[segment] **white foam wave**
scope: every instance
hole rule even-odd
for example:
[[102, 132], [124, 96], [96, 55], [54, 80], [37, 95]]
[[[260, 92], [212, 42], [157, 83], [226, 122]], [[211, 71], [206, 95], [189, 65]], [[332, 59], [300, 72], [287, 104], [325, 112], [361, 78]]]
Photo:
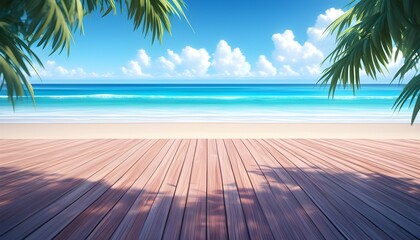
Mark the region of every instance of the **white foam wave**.
[[[86, 95], [40, 95], [34, 96], [38, 99], [44, 99], [42, 98], [51, 99], [147, 99], [162, 99], [201, 100], [291, 100], [298, 99], [296, 100], [315, 99], [325, 100], [329, 99], [328, 96], [289, 96], [285, 95], [281, 96], [191, 96], [193, 95], [185, 96], [156, 95], [146, 95], [104, 94], [90, 94]], [[392, 100], [397, 98], [397, 96], [335, 96], [334, 99], [337, 100]], [[0, 98], [7, 98], [7, 96], [0, 96]]]
[[62, 123], [60, 122], [73, 123], [87, 123], [91, 122], [95, 123], [130, 122], [260, 122], [283, 123], [302, 123], [321, 122], [330, 123], [335, 122], [339, 123], [344, 122], [359, 122], [363, 123], [372, 122], [409, 122], [411, 112], [402, 112], [399, 114], [393, 114], [388, 111], [379, 110], [365, 111], [331, 111], [327, 112], [318, 110], [316, 111], [266, 111], [253, 109], [249, 111], [231, 110], [204, 110], [196, 111], [184, 109], [162, 110], [136, 110], [126, 111], [122, 108], [120, 111], [114, 112], [95, 110], [76, 111], [55, 109], [50, 111], [29, 112], [31, 111], [8, 113], [0, 113], [0, 122], [7, 123], [27, 122]]

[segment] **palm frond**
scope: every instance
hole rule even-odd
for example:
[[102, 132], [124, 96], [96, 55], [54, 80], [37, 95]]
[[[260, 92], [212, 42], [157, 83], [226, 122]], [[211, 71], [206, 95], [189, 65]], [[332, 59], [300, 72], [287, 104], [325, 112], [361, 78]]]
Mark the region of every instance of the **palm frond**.
[[6, 22], [0, 21], [0, 78], [2, 81], [1, 86], [6, 85], [7, 89], [8, 97], [14, 108], [14, 96], [21, 97], [25, 95], [24, 86], [34, 102], [33, 90], [26, 76], [30, 75], [30, 68], [35, 70], [31, 58], [34, 58], [40, 65], [40, 61], [25, 42], [18, 38], [17, 34], [12, 31], [12, 26]]
[[420, 109], [420, 75], [416, 75], [416, 76], [412, 78], [409, 82], [404, 88], [400, 96], [399, 96], [394, 104], [393, 108], [396, 110], [400, 111], [404, 105], [408, 102], [410, 107], [414, 102], [415, 101], [413, 112], [411, 120], [411, 124], [413, 124], [417, 116]]
[[183, 0], [105, 0], [83, 0], [83, 6], [85, 6], [86, 12], [89, 13], [95, 10], [99, 10], [104, 16], [112, 12], [116, 13], [118, 6], [122, 12], [123, 10], [123, 3], [125, 3], [125, 8], [128, 12], [128, 18], [133, 21], [134, 30], [136, 30], [143, 24], [142, 32], [146, 35], [150, 32], [152, 33], [152, 44], [156, 38], [161, 42], [165, 31], [171, 33], [171, 26], [170, 17], [174, 15], [185, 19], [189, 23], [187, 18], [183, 10], [186, 6]]
[[116, 2], [113, 0], [83, 0], [82, 3], [87, 14], [88, 14], [96, 10], [98, 10], [105, 16], [111, 12], [112, 10], [115, 14], [117, 9], [117, 4], [118, 3], [121, 10], [122, 10], [122, 2], [124, 2], [120, 0]]
[[77, 30], [83, 31], [83, 17], [87, 14], [98, 10], [105, 16], [113, 10], [115, 14], [118, 6], [122, 10], [125, 3], [129, 19], [133, 20], [135, 30], [143, 24], [143, 31], [145, 35], [152, 31], [152, 43], [157, 37], [161, 42], [165, 31], [170, 32], [171, 27], [170, 18], [173, 14], [186, 19], [183, 9], [185, 5], [182, 0], [53, 0], [35, 1], [1, 0], [0, 5], [0, 89], [5, 85], [7, 89], [7, 93], [13, 107], [15, 102], [14, 96], [19, 97], [24, 95], [26, 90], [34, 102], [34, 94], [30, 83], [27, 78], [31, 76], [31, 69], [36, 72], [32, 60], [42, 66], [41, 62], [31, 49], [33, 45], [44, 48], [51, 47], [51, 54], [67, 49], [68, 55], [73, 40], [72, 33]]
[[44, 48], [50, 44], [51, 44], [51, 54], [59, 50], [61, 51], [66, 47], [68, 54], [73, 39], [72, 36], [72, 29], [77, 21], [79, 23], [77, 27], [81, 27], [83, 15], [83, 9], [79, 7], [78, 0], [74, 1], [63, 1], [47, 0], [45, 1], [30, 1], [25, 5], [27, 17], [27, 27], [26, 31], [28, 35], [28, 39], [29, 45], [36, 44]]
[[[364, 22], [360, 22], [346, 29], [341, 31], [337, 38], [337, 45], [334, 51], [328, 55], [324, 62], [331, 61], [332, 65], [324, 70], [320, 80], [324, 84], [330, 83], [330, 95], [334, 96], [335, 89], [340, 83], [345, 87], [349, 84], [353, 90], [360, 88], [360, 70], [365, 69], [367, 75], [376, 79], [378, 73], [384, 74], [386, 70], [386, 66], [389, 62], [389, 59], [392, 55], [392, 40], [389, 34], [378, 32], [369, 32], [363, 29], [370, 28], [384, 29], [385, 20], [377, 15], [373, 15], [368, 23]], [[337, 25], [331, 25], [332, 29], [338, 27]]]
[[[420, 1], [414, 0], [395, 1], [389, 0], [362, 0], [351, 2], [351, 8], [328, 27], [326, 31], [329, 34], [336, 34], [336, 39], [337, 45], [335, 49], [323, 62], [323, 64], [330, 63], [332, 64], [325, 68], [319, 81], [318, 82], [324, 84], [330, 84], [329, 95], [333, 97], [336, 89], [340, 84], [347, 88], [348, 84], [354, 91], [360, 87], [361, 81], [359, 72], [364, 69], [367, 75], [376, 80], [378, 74], [385, 75], [388, 71], [387, 66], [389, 62], [397, 59], [399, 53], [404, 57], [404, 64], [398, 71], [391, 82], [398, 78], [401, 83], [406, 74], [413, 69], [417, 72], [420, 55], [420, 14], [418, 10], [420, 7]], [[405, 104], [407, 99], [417, 97], [417, 95], [404, 95], [395, 106], [401, 107], [401, 104]], [[419, 106], [415, 105], [414, 109], [412, 123], [416, 119]], [[420, 84], [418, 81], [410, 83], [417, 78], [412, 78], [409, 83], [411, 89], [414, 88], [412, 84]], [[400, 97], [404, 94], [416, 94], [412, 91], [404, 90]], [[393, 57], [393, 46], [399, 49]]]
[[171, 24], [169, 19], [171, 15], [181, 16], [187, 19], [182, 9], [185, 8], [185, 3], [181, 0], [171, 0], [173, 1], [165, 0], [160, 1], [152, 0], [129, 0], [125, 2], [127, 3], [128, 15], [129, 19], [133, 20], [134, 25], [134, 29], [138, 29], [141, 24], [143, 24], [143, 32], [147, 35], [148, 31], [152, 32], [152, 44], [157, 37], [161, 43], [165, 30], [171, 34]]

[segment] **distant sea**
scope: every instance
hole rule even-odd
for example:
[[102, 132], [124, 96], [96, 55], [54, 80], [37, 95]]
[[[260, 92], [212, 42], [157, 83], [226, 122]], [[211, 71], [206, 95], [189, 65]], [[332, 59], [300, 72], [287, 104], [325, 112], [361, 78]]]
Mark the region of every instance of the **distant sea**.
[[34, 88], [36, 99], [36, 107], [34, 107], [29, 97], [18, 100], [14, 112], [9, 102], [4, 88], [0, 93], [0, 122], [6, 123], [81, 123], [92, 122], [96, 123], [129, 122], [206, 122], [283, 123], [383, 123], [409, 123], [411, 111], [405, 108], [398, 114], [393, 112], [392, 106], [404, 86], [400, 85], [365, 85], [354, 95], [350, 89], [337, 89], [334, 99], [328, 98], [328, 89], [319, 85], [259, 84], [165, 84], [161, 85], [153, 84], [120, 85], [90, 84], [36, 84]]

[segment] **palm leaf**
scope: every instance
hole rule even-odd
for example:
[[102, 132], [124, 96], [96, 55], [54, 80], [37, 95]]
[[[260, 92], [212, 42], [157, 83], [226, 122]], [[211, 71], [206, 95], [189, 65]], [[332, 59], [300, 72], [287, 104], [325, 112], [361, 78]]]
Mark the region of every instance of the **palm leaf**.
[[[349, 10], [336, 20], [327, 28], [326, 33], [331, 34], [336, 34], [337, 47], [326, 57], [322, 64], [331, 63], [331, 65], [325, 68], [318, 83], [326, 84], [330, 84], [329, 95], [334, 97], [334, 93], [337, 87], [341, 85], [345, 88], [349, 85], [354, 91], [360, 88], [361, 81], [359, 73], [363, 68], [369, 77], [376, 79], [378, 74], [385, 75], [388, 71], [387, 66], [390, 61], [397, 59], [399, 53], [404, 57], [404, 64], [398, 71], [391, 82], [398, 78], [401, 83], [404, 79], [405, 75], [412, 70], [417, 71], [420, 57], [420, 14], [418, 10], [420, 7], [420, 1], [414, 0], [395, 1], [391, 0], [362, 0], [358, 1], [351, 1]], [[411, 103], [418, 97], [417, 92], [413, 90], [420, 84], [416, 77], [411, 79], [401, 94], [394, 106], [400, 109], [407, 101], [407, 99], [411, 99]], [[413, 123], [417, 115], [419, 107], [419, 101], [417, 100], [413, 110], [412, 123]], [[399, 49], [393, 57], [393, 46]]]
[[146, 35], [150, 30], [152, 33], [152, 44], [157, 37], [161, 42], [165, 30], [171, 34], [171, 24], [169, 19], [171, 15], [181, 16], [186, 19], [183, 9], [185, 7], [185, 3], [181, 0], [176, 0], [170, 1], [166, 0], [162, 1], [150, 0], [126, 0], [128, 15], [129, 19], [133, 20], [134, 25], [134, 29], [138, 29], [141, 24], [143, 24], [143, 31]]
[[25, 91], [23, 86], [25, 86], [33, 101], [33, 90], [26, 76], [30, 75], [29, 68], [35, 69], [34, 68], [31, 58], [40, 63], [39, 59], [35, 55], [25, 43], [25, 42], [18, 38], [17, 34], [10, 30], [12, 27], [8, 23], [0, 21], [0, 79], [2, 79], [1, 86], [6, 85], [9, 99], [14, 107], [15, 100], [13, 96], [20, 97], [25, 95]]
[[28, 92], [34, 102], [34, 95], [32, 87], [27, 78], [31, 76], [31, 69], [35, 71], [33, 61], [42, 66], [41, 62], [31, 49], [34, 44], [43, 48], [50, 47], [51, 53], [60, 52], [66, 48], [68, 55], [73, 40], [72, 33], [77, 30], [83, 31], [83, 17], [94, 11], [99, 11], [105, 16], [113, 10], [115, 14], [118, 6], [123, 11], [123, 4], [125, 3], [129, 18], [133, 21], [134, 29], [138, 29], [142, 24], [144, 34], [152, 33], [152, 44], [156, 38], [161, 42], [165, 31], [170, 32], [171, 27], [170, 18], [173, 15], [186, 18], [183, 9], [185, 5], [182, 0], [53, 0], [35, 1], [1, 0], [0, 5], [0, 89], [6, 85], [8, 97], [14, 109], [15, 98], [22, 97]]
[[413, 112], [411, 120], [411, 124], [413, 124], [420, 109], [420, 75], [416, 75], [416, 76], [412, 78], [409, 82], [404, 88], [400, 96], [399, 96], [394, 104], [393, 108], [396, 110], [400, 111], [404, 105], [408, 102], [410, 107], [414, 102], [415, 101]]

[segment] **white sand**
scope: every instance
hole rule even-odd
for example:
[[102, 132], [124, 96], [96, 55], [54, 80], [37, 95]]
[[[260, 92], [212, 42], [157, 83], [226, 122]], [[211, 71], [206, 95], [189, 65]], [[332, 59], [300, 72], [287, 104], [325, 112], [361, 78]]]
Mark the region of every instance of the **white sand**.
[[75, 138], [79, 139], [102, 138], [348, 138], [393, 139], [420, 139], [420, 124], [416, 124], [412, 126], [408, 124], [332, 124], [328, 123], [304, 124], [264, 124], [260, 123], [256, 124], [228, 123], [142, 123], [134, 124], [130, 123], [102, 124], [43, 124], [0, 124], [0, 139], [62, 139]]

